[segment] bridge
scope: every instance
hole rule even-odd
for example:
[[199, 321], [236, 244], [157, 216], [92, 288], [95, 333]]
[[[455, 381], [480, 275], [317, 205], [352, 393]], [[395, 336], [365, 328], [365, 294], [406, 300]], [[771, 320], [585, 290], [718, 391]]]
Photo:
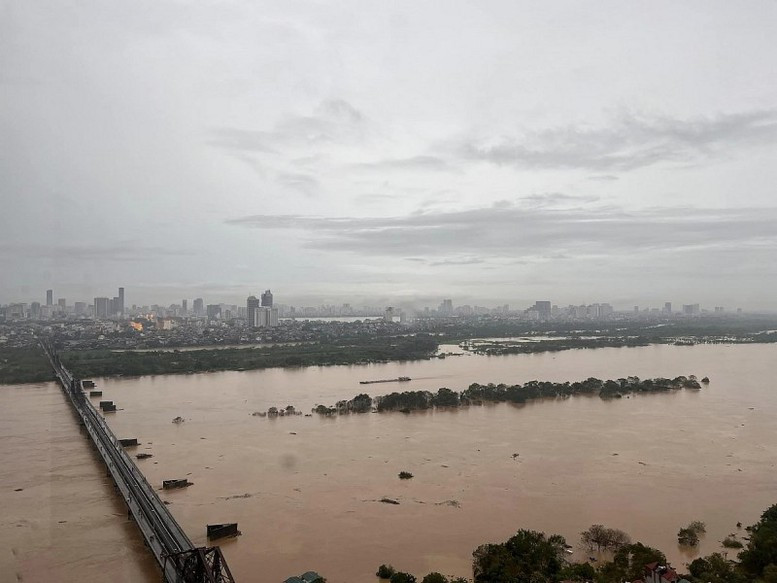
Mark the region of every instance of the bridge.
[[85, 395], [82, 381], [76, 378], [62, 363], [53, 347], [42, 340], [41, 345], [53, 368], [63, 391], [81, 420], [105, 464], [128, 508], [128, 515], [133, 518], [162, 571], [163, 579], [166, 583], [235, 583], [224, 557], [219, 547], [195, 547], [126, 452], [101, 415]]

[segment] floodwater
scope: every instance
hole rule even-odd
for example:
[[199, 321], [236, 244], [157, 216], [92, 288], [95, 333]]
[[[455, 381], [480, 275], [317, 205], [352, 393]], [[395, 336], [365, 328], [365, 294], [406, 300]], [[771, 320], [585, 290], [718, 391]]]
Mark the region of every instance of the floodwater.
[[[237, 521], [243, 535], [220, 543], [237, 581], [278, 581], [312, 568], [334, 583], [375, 581], [374, 572], [382, 562], [421, 575], [433, 570], [453, 575], [471, 576], [471, 552], [481, 543], [503, 541], [521, 527], [562, 534], [577, 546], [580, 532], [595, 522], [627, 531], [634, 539], [662, 549], [677, 567], [697, 556], [677, 548], [676, 532], [693, 519], [708, 524], [698, 553], [722, 550], [718, 541], [737, 530], [736, 523], [753, 524], [764, 509], [777, 502], [777, 389], [774, 384], [777, 345], [702, 345], [687, 347], [657, 345], [641, 348], [620, 348], [492, 357], [473, 355], [406, 363], [98, 380], [99, 388], [122, 409], [108, 418], [118, 437], [137, 437], [154, 457], [137, 462], [153, 485], [169, 478], [189, 477], [193, 487], [159, 493], [195, 543], [204, 545], [206, 523]], [[16, 555], [2, 557], [3, 572], [22, 572], [25, 581], [47, 581], [44, 572], [65, 574], [63, 582], [82, 565], [100, 573], [111, 551], [120, 553], [118, 564], [132, 581], [157, 581], [159, 576], [97, 465], [60, 395], [50, 386], [0, 389], [3, 450], [0, 476], [3, 552], [16, 547]], [[675, 376], [682, 374], [711, 377], [707, 388], [605, 401], [590, 396], [535, 402], [522, 406], [504, 404], [431, 412], [352, 415], [330, 418], [296, 416], [272, 419], [251, 416], [251, 412], [291, 404], [304, 411], [367, 391], [374, 395], [399, 390], [448, 388], [461, 390], [473, 382], [516, 383], [534, 379], [560, 381], [599, 378]], [[35, 555], [48, 552], [73, 558], [38, 566]], [[409, 383], [359, 385], [359, 381], [410, 376]], [[38, 536], [15, 524], [38, 514]], [[412, 480], [397, 479], [402, 470], [414, 473]], [[383, 496], [397, 500], [399, 505], [380, 503]], [[111, 573], [101, 580], [122, 580]], [[69, 522], [59, 525], [59, 511]], [[170, 423], [179, 414], [185, 423]], [[24, 457], [29, 450], [36, 464]]]
[[114, 583], [130, 583], [160, 580], [160, 573], [134, 524], [126, 519], [126, 507], [114, 492], [114, 487], [90, 441], [80, 427], [57, 384], [47, 383], [42, 385], [0, 386], [0, 582], [79, 583], [87, 581], [110, 581]]

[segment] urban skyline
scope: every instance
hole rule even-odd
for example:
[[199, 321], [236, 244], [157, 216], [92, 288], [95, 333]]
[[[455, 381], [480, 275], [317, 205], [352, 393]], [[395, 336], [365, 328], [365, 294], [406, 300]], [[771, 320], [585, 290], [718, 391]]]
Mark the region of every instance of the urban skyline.
[[105, 296], [94, 297], [92, 304], [80, 300], [68, 305], [67, 298], [58, 298], [54, 304], [54, 289], [45, 290], [45, 303], [35, 301], [0, 304], [0, 313], [9, 319], [23, 317], [35, 320], [53, 319], [58, 316], [90, 317], [97, 319], [120, 318], [156, 314], [165, 317], [197, 317], [211, 319], [244, 319], [253, 327], [276, 326], [279, 318], [358, 316], [384, 317], [390, 312], [398, 317], [410, 314], [414, 315], [459, 316], [524, 313], [533, 318], [542, 319], [559, 316], [582, 318], [600, 318], [615, 314], [679, 314], [688, 315], [734, 313], [742, 313], [742, 307], [728, 308], [719, 305], [703, 306], [699, 303], [678, 304], [668, 301], [653, 305], [614, 306], [608, 302], [558, 304], [549, 300], [536, 300], [532, 303], [502, 304], [488, 306], [468, 303], [454, 304], [453, 298], [443, 298], [438, 306], [401, 304], [390, 305], [377, 303], [358, 305], [347, 302], [337, 304], [327, 303], [309, 306], [286, 303], [276, 304], [270, 288], [259, 295], [249, 295], [242, 305], [225, 301], [206, 301], [202, 298], [192, 298], [192, 310], [188, 309], [189, 298], [181, 299], [179, 303], [165, 305], [153, 303], [125, 305], [125, 287], [119, 287], [117, 295], [112, 298]]

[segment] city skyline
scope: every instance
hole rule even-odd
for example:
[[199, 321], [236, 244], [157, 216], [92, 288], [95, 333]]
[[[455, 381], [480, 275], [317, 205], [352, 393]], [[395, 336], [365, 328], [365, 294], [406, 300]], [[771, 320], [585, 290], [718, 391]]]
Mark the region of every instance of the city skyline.
[[125, 304], [124, 287], [118, 287], [118, 297], [96, 296], [91, 304], [81, 301], [67, 302], [67, 298], [59, 298], [53, 303], [54, 289], [46, 289], [46, 303], [35, 301], [0, 303], [0, 315], [4, 312], [18, 317], [24, 314], [31, 319], [51, 319], [58, 315], [89, 317], [104, 319], [142, 316], [146, 313], [161, 312], [164, 316], [238, 318], [246, 320], [253, 328], [277, 325], [278, 317], [333, 316], [349, 316], [353, 315], [379, 317], [391, 312], [398, 317], [406, 314], [447, 316], [534, 313], [538, 320], [560, 315], [584, 318], [633, 313], [644, 314], [685, 315], [741, 313], [743, 308], [717, 305], [703, 307], [699, 302], [678, 304], [668, 301], [645, 305], [615, 305], [602, 301], [575, 303], [565, 303], [546, 300], [527, 302], [496, 304], [476, 300], [473, 304], [459, 300], [458, 304], [451, 298], [442, 298], [438, 306], [415, 303], [400, 303], [395, 306], [373, 301], [360, 305], [347, 302], [321, 303], [314, 306], [288, 302], [276, 304], [270, 288], [261, 293], [259, 298], [252, 294], [240, 304], [211, 298], [207, 302], [201, 297], [192, 298], [192, 311], [188, 309], [188, 298], [167, 305], [153, 302]]
[[777, 179], [777, 55], [770, 40], [777, 35], [777, 6], [757, 0], [746, 10], [727, 2], [626, 4], [610, 0], [591, 7], [560, 1], [538, 11], [532, 3], [495, 1], [486, 8], [458, 1], [443, 11], [431, 4], [398, 2], [365, 11], [348, 3], [329, 7], [273, 1], [190, 7], [182, 19], [179, 4], [167, 0], [108, 11], [89, 1], [76, 6], [15, 2], [5, 9], [0, 44], [4, 91], [0, 93], [0, 117], [5, 137], [0, 158], [0, 190], [5, 209], [0, 218], [0, 302], [23, 301], [39, 289], [57, 288], [62, 297], [93, 298], [124, 281], [139, 302], [214, 296], [239, 301], [267, 280], [298, 303], [369, 298], [391, 304], [451, 296], [504, 303], [543, 297], [598, 298], [621, 305], [686, 301], [777, 310], [775, 258], [777, 207], [772, 188]]

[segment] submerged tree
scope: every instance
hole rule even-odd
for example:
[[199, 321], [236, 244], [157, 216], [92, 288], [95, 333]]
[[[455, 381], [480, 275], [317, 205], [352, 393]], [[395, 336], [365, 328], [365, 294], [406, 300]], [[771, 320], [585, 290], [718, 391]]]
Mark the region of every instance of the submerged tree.
[[581, 533], [581, 541], [584, 546], [590, 550], [596, 549], [597, 551], [608, 550], [615, 551], [630, 543], [631, 540], [627, 533], [621, 530], [609, 528], [596, 523]]

